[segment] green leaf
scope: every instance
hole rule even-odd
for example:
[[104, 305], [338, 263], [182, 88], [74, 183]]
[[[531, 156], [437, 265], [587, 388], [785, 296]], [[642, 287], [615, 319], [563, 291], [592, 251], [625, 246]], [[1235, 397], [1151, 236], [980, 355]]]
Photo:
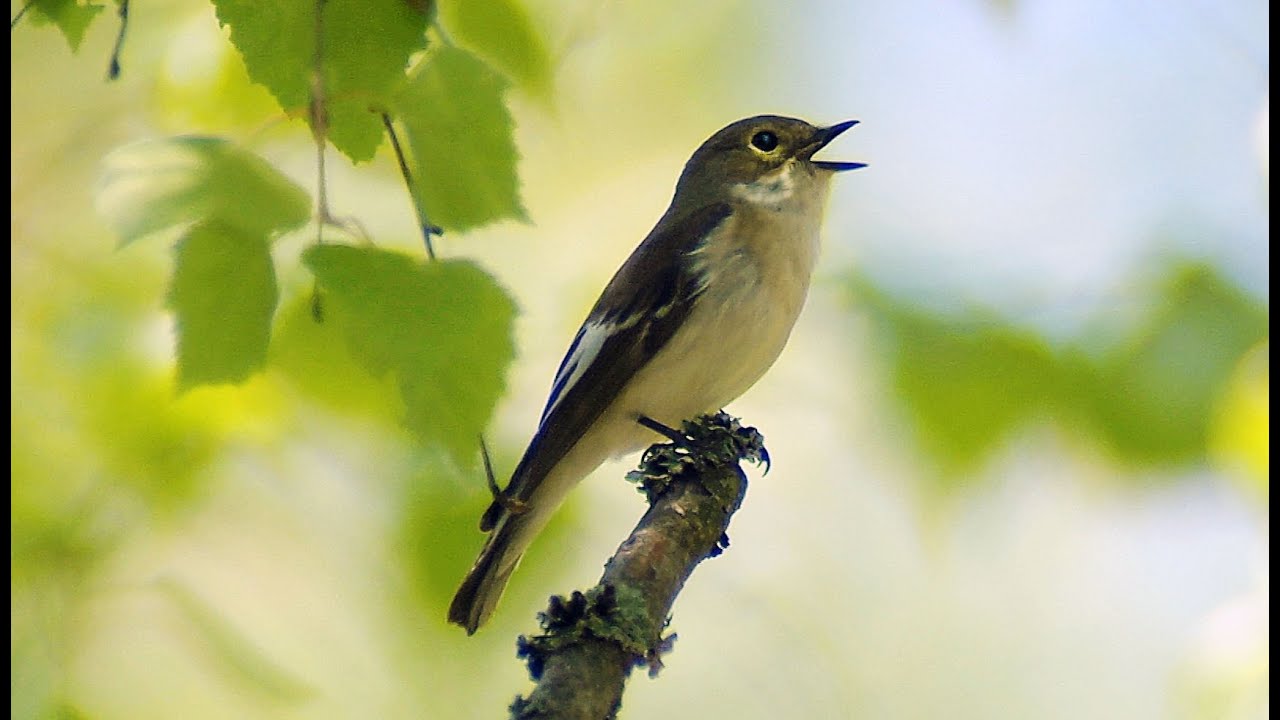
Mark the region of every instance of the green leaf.
[[77, 51], [89, 26], [95, 17], [103, 10], [104, 6], [91, 3], [81, 3], [76, 0], [35, 0], [31, 6], [31, 20], [35, 25], [52, 23], [60, 30], [73, 52]]
[[[323, 310], [318, 321], [313, 308], [313, 297], [307, 295], [296, 299], [282, 310], [272, 336], [269, 358], [271, 366], [280, 370], [298, 389], [327, 406], [346, 413], [368, 415], [395, 422], [387, 408], [395, 407], [397, 395], [393, 382], [386, 378], [380, 380], [373, 377], [356, 361], [348, 347], [343, 313]], [[332, 301], [321, 293], [319, 300], [322, 308], [332, 305]]]
[[1154, 311], [1105, 352], [1085, 351], [1086, 337], [1061, 349], [1053, 349], [1038, 333], [1017, 327], [990, 314], [970, 313], [957, 318], [933, 315], [891, 299], [864, 281], [854, 281], [859, 304], [876, 318], [883, 335], [878, 345], [887, 357], [897, 395], [905, 407], [922, 448], [949, 472], [971, 469], [1009, 435], [1037, 418], [1048, 417], [1098, 442], [1122, 462], [1149, 466], [1205, 460], [1216, 410], [1242, 357], [1267, 335], [1267, 309], [1203, 263], [1171, 265], [1153, 303]]
[[328, 117], [329, 129], [327, 138], [331, 144], [354, 162], [364, 162], [372, 159], [383, 137], [384, 127], [380, 118], [372, 113], [367, 102], [363, 103], [331, 99], [328, 105]]
[[212, 384], [242, 381], [265, 363], [272, 317], [278, 298], [274, 271], [267, 241], [235, 227], [216, 223], [202, 223], [190, 229], [177, 246], [175, 271], [168, 298], [169, 306], [175, 311], [178, 336], [178, 366], [179, 386], [184, 389], [200, 384]]
[[369, 248], [313, 246], [303, 256], [326, 292], [326, 312], [341, 313], [352, 355], [374, 376], [393, 375], [405, 407], [405, 425], [423, 441], [443, 446], [460, 466], [468, 466], [477, 455], [478, 438], [488, 422], [504, 386], [504, 374], [515, 353], [512, 337], [513, 302], [493, 279], [472, 263], [460, 261], [417, 263], [405, 255]]
[[484, 59], [518, 84], [538, 94], [547, 94], [551, 83], [551, 63], [541, 36], [535, 31], [527, 11], [518, 0], [489, 0], [482, 2], [467, 0], [442, 0], [440, 7], [441, 20], [452, 38]]
[[462, 231], [504, 218], [525, 219], [519, 196], [513, 121], [503, 101], [504, 79], [466, 51], [455, 48], [442, 48], [429, 55], [417, 66], [395, 102], [398, 116], [404, 124], [415, 172], [415, 191], [431, 222], [445, 228]]
[[1131, 462], [1179, 462], [1205, 457], [1215, 405], [1226, 389], [1233, 371], [1244, 354], [1267, 334], [1267, 313], [1265, 307], [1227, 282], [1216, 271], [1199, 263], [1171, 267], [1160, 294], [1158, 308], [1129, 340], [1103, 358], [1096, 369], [1096, 383], [1085, 399], [1085, 410], [1103, 441], [1120, 457]]
[[304, 224], [310, 214], [310, 199], [307, 193], [261, 158], [224, 140], [210, 137], [182, 137], [140, 142], [116, 150], [107, 156], [96, 199], [99, 209], [121, 236], [122, 245], [165, 229], [207, 221], [235, 228], [244, 234], [266, 236]]
[[[368, 3], [360, 0], [329, 0], [323, 4], [323, 78], [328, 120], [328, 137], [335, 147], [355, 161], [371, 160], [382, 138], [381, 120], [370, 109], [386, 107], [391, 90], [402, 80], [410, 54], [425, 47], [425, 31], [431, 8], [401, 0]], [[281, 0], [273, 3], [254, 0], [214, 0], [219, 22], [231, 28], [231, 39], [242, 55], [251, 78], [267, 87], [287, 113], [306, 116], [315, 61], [315, 0]]]
[[314, 53], [314, 15], [317, 4], [314, 0], [276, 0], [268, 3], [255, 0], [214, 0], [214, 5], [219, 23], [230, 30], [230, 39], [242, 55], [250, 77], [270, 90], [285, 111], [294, 114], [304, 114], [308, 104], [310, 75]]
[[880, 298], [869, 303], [881, 316], [892, 364], [893, 386], [908, 409], [920, 443], [947, 471], [969, 471], [1017, 428], [1045, 410], [1055, 397], [1055, 361], [1047, 344], [1032, 332], [1013, 327], [992, 317], [971, 316], [959, 320], [937, 318]]

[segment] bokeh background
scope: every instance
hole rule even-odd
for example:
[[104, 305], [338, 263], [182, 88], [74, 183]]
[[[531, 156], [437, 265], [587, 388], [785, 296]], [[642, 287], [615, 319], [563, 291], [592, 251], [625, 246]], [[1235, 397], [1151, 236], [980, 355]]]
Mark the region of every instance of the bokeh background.
[[[727, 554], [699, 568], [677, 603], [671, 628], [680, 636], [659, 679], [632, 678], [622, 718], [1265, 718], [1269, 708], [1269, 403], [1268, 8], [1265, 2], [978, 2], [527, 1], [526, 6], [554, 65], [552, 90], [537, 97], [511, 93], [529, 219], [440, 240], [441, 255], [475, 258], [518, 300], [517, 358], [490, 434], [501, 468], [512, 467], [534, 427], [558, 360], [599, 289], [664, 209], [681, 166], [697, 143], [733, 119], [770, 111], [825, 123], [861, 119], [827, 154], [871, 165], [838, 178], [828, 211], [823, 258], [807, 308], [778, 366], [730, 410], [764, 432], [775, 463], [767, 478], [755, 472]], [[529, 681], [513, 647], [549, 594], [588, 586], [644, 507], [616, 463], [584, 483], [525, 561], [492, 624], [472, 639], [443, 621], [448, 599], [483, 539], [473, 526], [487, 499], [480, 474], [456, 471], [401, 430], [386, 385], [349, 376], [303, 378], [277, 361], [244, 385], [175, 392], [172, 323], [163, 306], [172, 249], [161, 241], [120, 248], [93, 203], [103, 155], [125, 142], [180, 133], [220, 132], [247, 144], [312, 188], [310, 137], [249, 82], [207, 5], [178, 1], [135, 5], [119, 82], [102, 80], [116, 27], [106, 11], [73, 55], [55, 28], [23, 22], [12, 32], [11, 141], [11, 709], [13, 718], [472, 718], [497, 717]], [[390, 154], [355, 168], [331, 153], [334, 211], [359, 218], [381, 247], [423, 252]], [[296, 260], [311, 231], [278, 242], [283, 319], [300, 313], [312, 280]]]

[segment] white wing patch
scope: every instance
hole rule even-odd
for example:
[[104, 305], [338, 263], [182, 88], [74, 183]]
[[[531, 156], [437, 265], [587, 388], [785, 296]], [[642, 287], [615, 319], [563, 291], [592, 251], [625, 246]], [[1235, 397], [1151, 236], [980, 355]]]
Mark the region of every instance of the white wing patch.
[[589, 321], [580, 330], [568, 354], [562, 363], [553, 383], [552, 393], [540, 422], [544, 422], [558, 404], [568, 393], [595, 360], [605, 342], [617, 329], [615, 324]]
[[[734, 226], [731, 221], [721, 223], [699, 241], [697, 245], [686, 254], [689, 264], [688, 268], [694, 279], [694, 286], [691, 294], [695, 296], [700, 295], [706, 290], [715, 269], [723, 271], [725, 262], [734, 262], [736, 247], [731, 239], [724, 237], [726, 233], [734, 232]], [[735, 191], [747, 187], [747, 185], [735, 186]]]

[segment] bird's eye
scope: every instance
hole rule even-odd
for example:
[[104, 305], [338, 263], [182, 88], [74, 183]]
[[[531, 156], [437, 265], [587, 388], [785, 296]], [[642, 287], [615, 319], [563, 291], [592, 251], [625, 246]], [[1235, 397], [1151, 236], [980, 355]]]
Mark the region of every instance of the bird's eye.
[[766, 152], [771, 152], [778, 146], [778, 138], [773, 132], [767, 131], [760, 131], [751, 137], [751, 145], [757, 149]]

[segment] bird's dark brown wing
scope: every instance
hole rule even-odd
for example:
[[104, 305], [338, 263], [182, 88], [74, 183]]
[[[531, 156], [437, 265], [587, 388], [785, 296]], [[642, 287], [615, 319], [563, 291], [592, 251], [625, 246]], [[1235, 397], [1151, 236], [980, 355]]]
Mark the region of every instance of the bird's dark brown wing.
[[[661, 222], [615, 274], [575, 338], [561, 364], [540, 425], [504, 493], [506, 500], [527, 501], [540, 481], [563, 458], [619, 394], [628, 381], [669, 341], [696, 304], [702, 285], [688, 258], [688, 253], [698, 247], [705, 238], [724, 224], [733, 212], [727, 203], [716, 203], [687, 214], [673, 222]], [[490, 530], [502, 515], [504, 505], [496, 500], [482, 516], [481, 529]]]

